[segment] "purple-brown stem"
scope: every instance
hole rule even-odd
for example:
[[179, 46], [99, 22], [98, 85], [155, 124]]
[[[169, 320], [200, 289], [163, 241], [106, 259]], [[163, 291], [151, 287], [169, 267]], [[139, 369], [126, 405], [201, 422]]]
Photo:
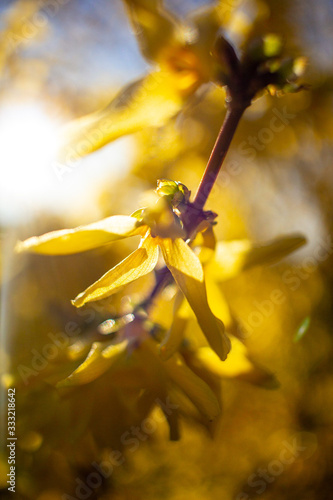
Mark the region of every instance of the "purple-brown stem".
[[[195, 232], [196, 228], [203, 219], [203, 208], [216, 180], [234, 135], [239, 122], [247, 106], [247, 105], [240, 107], [229, 107], [226, 116], [215, 143], [193, 202], [188, 205], [188, 209], [183, 216], [183, 221], [189, 237]], [[147, 308], [161, 289], [169, 283], [171, 278], [171, 274], [166, 266], [158, 273], [156, 284], [149, 298], [137, 308]]]
[[206, 168], [199, 185], [195, 196], [193, 202], [188, 204], [187, 208], [182, 218], [187, 234], [190, 239], [194, 236], [197, 228], [201, 221], [205, 219], [203, 208], [212, 189], [219, 173], [225, 158], [239, 122], [248, 104], [241, 106], [233, 106], [230, 101], [225, 119], [219, 133], [207, 164]]
[[202, 210], [213, 187], [223, 163], [239, 122], [246, 108], [245, 106], [243, 107], [230, 107], [227, 112], [224, 122], [221, 128], [215, 143], [202, 178], [196, 193], [193, 203], [193, 209]]

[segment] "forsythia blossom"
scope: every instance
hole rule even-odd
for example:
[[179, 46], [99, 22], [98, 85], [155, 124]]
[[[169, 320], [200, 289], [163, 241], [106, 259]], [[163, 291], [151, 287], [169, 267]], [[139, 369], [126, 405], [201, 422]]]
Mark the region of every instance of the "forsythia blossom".
[[149, 207], [136, 212], [131, 216], [115, 216], [106, 218], [100, 221], [73, 229], [56, 231], [37, 237], [33, 237], [17, 244], [17, 251], [30, 251], [48, 255], [71, 254], [95, 248], [113, 241], [134, 235], [140, 235], [141, 239], [138, 248], [75, 298], [72, 302], [78, 308], [89, 302], [105, 298], [116, 292], [121, 287], [151, 272], [157, 264], [160, 249], [164, 260], [176, 283], [188, 301], [209, 344], [221, 359], [225, 360], [230, 350], [230, 341], [226, 334], [222, 321], [213, 314], [208, 303], [203, 267], [198, 257], [184, 239], [186, 235], [181, 218], [181, 205], [188, 201], [189, 193], [186, 187], [174, 181], [158, 181], [156, 201]]
[[[306, 242], [302, 235], [290, 235], [262, 245], [254, 245], [246, 240], [216, 243], [212, 226], [215, 215], [211, 212], [201, 212], [200, 217], [201, 222], [189, 239], [186, 227], [186, 209], [192, 206], [189, 201], [190, 193], [182, 183], [166, 180], [158, 181], [157, 191], [146, 208], [140, 209], [130, 216], [112, 216], [97, 222], [73, 229], [56, 231], [28, 239], [17, 244], [17, 252], [29, 251], [42, 254], [55, 255], [71, 254], [96, 248], [116, 240], [136, 235], [142, 236], [138, 248], [75, 298], [72, 302], [77, 307], [110, 296], [125, 285], [152, 271], [156, 266], [160, 252], [179, 289], [175, 296], [173, 317], [169, 330], [165, 331], [144, 312], [144, 307], [121, 318], [107, 320], [99, 326], [101, 332], [108, 335], [108, 340], [93, 342], [86, 357], [74, 371], [58, 383], [58, 387], [68, 387], [90, 383], [107, 372], [112, 371], [118, 382], [124, 377], [127, 384], [140, 389], [149, 387], [164, 397], [166, 393], [180, 408], [187, 407], [185, 396], [190, 400], [199, 412], [198, 418], [202, 423], [200, 415], [210, 423], [220, 412], [219, 391], [214, 390], [206, 381], [212, 378], [235, 377], [257, 383], [271, 383], [275, 381], [274, 377], [257, 367], [247, 356], [245, 346], [236, 338], [232, 338], [232, 351], [228, 357], [231, 344], [221, 320], [215, 316], [211, 309], [215, 305], [216, 312], [219, 316], [228, 309], [218, 283], [235, 276], [252, 266], [277, 261]], [[192, 314], [191, 308], [213, 351], [207, 347], [194, 348], [189, 342], [185, 342], [185, 332]], [[167, 414], [171, 439], [178, 439], [178, 411], [171, 416]], [[81, 358], [82, 352], [69, 348], [67, 354], [71, 360]], [[202, 262], [205, 266], [210, 297], [215, 300], [208, 304], [206, 286]], [[223, 314], [224, 319], [229, 323], [228, 314]], [[158, 333], [160, 327], [162, 338]]]

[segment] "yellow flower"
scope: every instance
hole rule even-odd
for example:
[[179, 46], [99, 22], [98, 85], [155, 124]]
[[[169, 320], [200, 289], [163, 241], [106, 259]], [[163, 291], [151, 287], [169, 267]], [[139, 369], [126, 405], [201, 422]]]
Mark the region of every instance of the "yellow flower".
[[154, 270], [159, 257], [159, 250], [176, 283], [186, 298], [209, 344], [221, 360], [225, 360], [230, 349], [230, 341], [226, 335], [223, 323], [212, 312], [208, 303], [203, 267], [198, 257], [184, 240], [185, 232], [179, 213], [180, 205], [188, 201], [189, 193], [182, 184], [171, 181], [159, 181], [157, 191], [158, 199], [153, 205], [130, 216], [116, 216], [107, 218], [95, 223], [73, 229], [56, 231], [37, 237], [33, 237], [17, 244], [17, 251], [30, 251], [49, 255], [70, 254], [95, 248], [119, 239], [135, 235], [142, 235], [138, 248], [75, 298], [72, 302], [78, 308], [89, 302], [105, 298], [116, 292], [120, 288]]
[[[162, 399], [167, 395], [176, 406], [171, 417], [167, 416], [172, 439], [178, 439], [178, 413], [185, 413], [206, 426], [220, 414], [220, 401], [219, 378], [236, 378], [269, 387], [276, 387], [275, 377], [258, 366], [247, 354], [246, 348], [240, 340], [232, 337], [232, 344], [226, 334], [222, 318], [231, 330], [232, 317], [219, 285], [222, 281], [230, 279], [253, 266], [276, 261], [305, 243], [304, 236], [290, 235], [265, 244], [255, 245], [246, 240], [216, 243], [212, 225], [213, 213], [207, 212], [199, 213], [201, 222], [197, 228], [197, 234], [193, 241], [188, 241], [184, 225], [186, 210], [190, 205], [190, 193], [184, 185], [173, 181], [163, 180], [158, 182], [156, 193], [147, 208], [141, 209], [130, 216], [114, 216], [75, 229], [55, 231], [38, 237], [33, 237], [17, 244], [17, 252], [30, 251], [49, 255], [70, 254], [98, 247], [119, 239], [137, 235], [142, 236], [138, 248], [75, 298], [72, 302], [77, 307], [110, 296], [123, 286], [154, 270], [161, 252], [166, 265], [179, 289], [175, 296], [172, 320], [160, 323], [155, 310], [164, 315], [161, 296], [147, 316], [141, 308], [121, 318], [106, 321], [99, 327], [105, 336], [105, 340], [93, 342], [89, 351], [84, 350], [85, 359], [82, 359], [82, 350], [69, 347], [66, 352], [70, 360], [81, 360], [79, 366], [68, 376], [57, 384], [61, 389], [89, 383], [106, 373], [112, 373], [114, 384], [124, 384], [125, 388], [156, 394]], [[212, 350], [203, 344], [196, 345], [186, 335], [193, 313]], [[207, 286], [204, 275], [203, 264], [207, 278]], [[231, 345], [233, 350], [227, 358]], [[207, 298], [208, 287], [210, 303]]]
[[180, 353], [175, 353], [166, 361], [161, 360], [156, 341], [152, 334], [152, 325], [144, 316], [129, 314], [121, 320], [119, 325], [115, 327], [116, 331], [112, 328], [112, 335], [111, 340], [98, 341], [93, 343], [88, 354], [82, 363], [66, 378], [57, 383], [57, 388], [63, 388], [84, 385], [93, 381], [107, 372], [112, 374], [111, 382], [126, 388], [154, 391], [162, 396], [173, 391], [180, 391], [194, 406], [205, 419], [212, 421], [220, 412], [218, 396], [215, 392], [196, 372], [191, 370]]
[[[123, 88], [105, 108], [75, 120], [64, 129], [62, 149], [59, 160], [69, 165], [76, 161], [122, 136], [150, 127], [159, 127], [167, 122], [180, 112], [185, 104], [201, 86], [214, 79], [218, 64], [210, 54], [216, 35], [226, 17], [225, 13], [221, 16], [218, 6], [214, 6], [208, 10], [201, 13], [197, 13], [187, 22], [177, 18], [163, 6], [163, 2], [148, 2], [144, 0], [123, 0], [141, 52], [146, 61], [153, 65], [153, 69], [146, 75]], [[60, 177], [66, 171], [60, 163], [58, 167]]]

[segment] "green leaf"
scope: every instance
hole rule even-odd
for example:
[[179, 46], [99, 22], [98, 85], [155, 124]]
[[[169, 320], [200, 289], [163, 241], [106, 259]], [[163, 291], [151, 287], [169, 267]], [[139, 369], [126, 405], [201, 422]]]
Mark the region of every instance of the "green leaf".
[[126, 258], [106, 273], [98, 280], [77, 296], [72, 302], [76, 307], [80, 307], [89, 302], [98, 300], [109, 296], [117, 291], [123, 286], [147, 274], [153, 270], [158, 260], [158, 248], [153, 239], [149, 235], [142, 243], [140, 247], [133, 252]]
[[104, 219], [97, 222], [71, 229], [57, 230], [38, 237], [32, 237], [22, 242], [18, 242], [15, 248], [16, 252], [31, 252], [52, 255], [60, 255], [77, 253], [96, 248], [116, 240], [122, 239], [133, 235], [140, 234], [142, 231], [140, 224], [136, 218], [128, 216], [113, 216]]
[[293, 338], [293, 342], [296, 343], [300, 341], [304, 336], [308, 330], [310, 326], [311, 319], [310, 316], [307, 316], [302, 322]]

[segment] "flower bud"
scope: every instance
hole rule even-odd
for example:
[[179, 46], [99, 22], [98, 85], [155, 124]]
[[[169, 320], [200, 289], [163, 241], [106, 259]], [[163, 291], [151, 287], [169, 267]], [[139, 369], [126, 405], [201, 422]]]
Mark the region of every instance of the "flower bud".
[[222, 72], [229, 76], [238, 74], [239, 70], [239, 60], [234, 49], [230, 43], [220, 34], [217, 38], [212, 52], [215, 57], [221, 65]]

